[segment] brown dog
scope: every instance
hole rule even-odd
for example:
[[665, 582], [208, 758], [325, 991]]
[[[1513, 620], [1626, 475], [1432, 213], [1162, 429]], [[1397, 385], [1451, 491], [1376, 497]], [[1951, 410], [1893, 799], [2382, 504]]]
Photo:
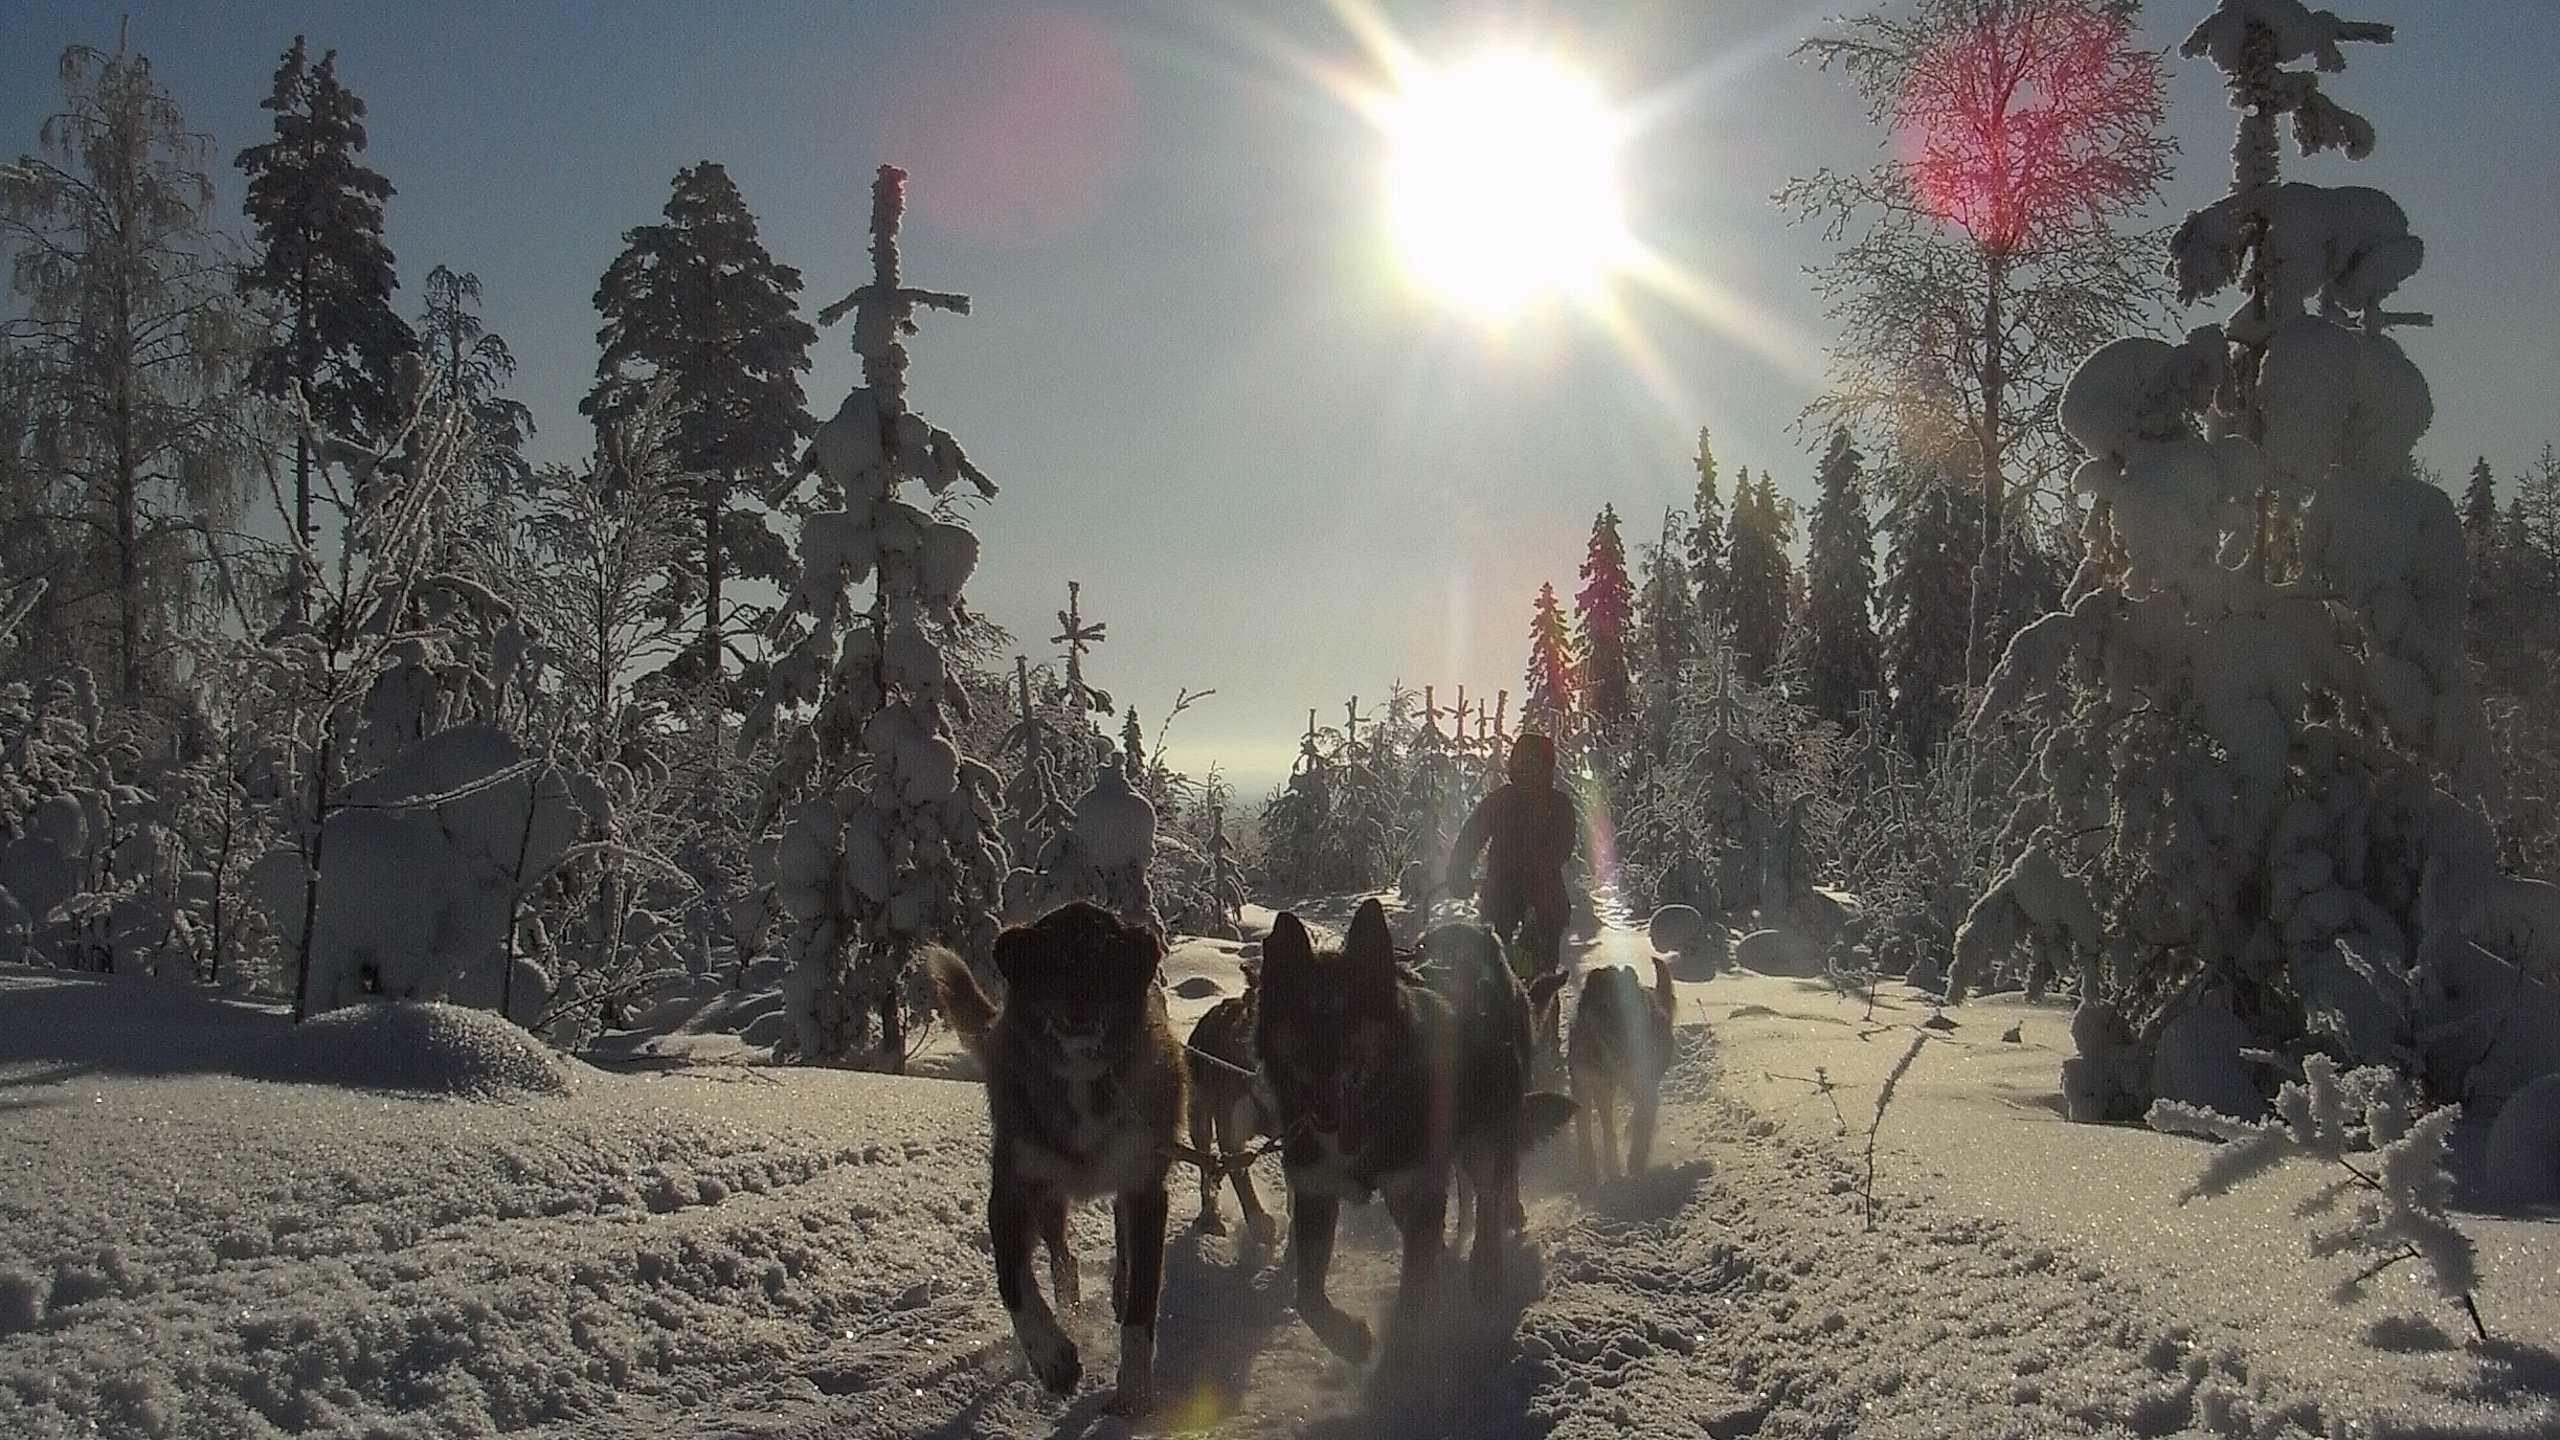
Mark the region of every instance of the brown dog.
[[1410, 969], [1395, 952], [1383, 910], [1374, 899], [1360, 907], [1343, 947], [1319, 952], [1295, 915], [1281, 914], [1265, 943], [1255, 1045], [1283, 1136], [1298, 1310], [1328, 1348], [1354, 1364], [1368, 1358], [1372, 1331], [1329, 1300], [1327, 1285], [1340, 1204], [1383, 1196], [1402, 1240], [1402, 1269], [1387, 1336], [1385, 1363], [1393, 1368], [1413, 1362], [1423, 1313], [1436, 1282], [1453, 1174], [1463, 1174], [1478, 1198], [1472, 1266], [1480, 1293], [1499, 1290], [1506, 1246], [1519, 1229], [1518, 1170], [1522, 1151], [1562, 1126], [1574, 1108], [1568, 1097], [1528, 1090], [1532, 1005], [1545, 997], [1524, 989], [1505, 964], [1498, 939], [1480, 926], [1443, 926], [1425, 941], [1426, 967]]
[[[1622, 1098], [1632, 1109], [1624, 1174], [1636, 1174], [1646, 1169], [1655, 1128], [1663, 1078], [1672, 1063], [1677, 1001], [1669, 961], [1658, 956], [1654, 958], [1655, 986], [1648, 994], [1630, 966], [1612, 966], [1587, 973], [1576, 1005], [1570, 1034], [1568, 1062], [1578, 1144], [1585, 1173], [1605, 1179], [1618, 1161], [1615, 1109]], [[1601, 1148], [1595, 1160], [1590, 1130], [1595, 1119], [1602, 1134]]]
[[1035, 1377], [1056, 1393], [1073, 1390], [1082, 1372], [1076, 1348], [1041, 1295], [1031, 1268], [1035, 1231], [1049, 1249], [1053, 1286], [1062, 1304], [1074, 1305], [1078, 1289], [1064, 1228], [1071, 1203], [1105, 1194], [1112, 1196], [1117, 1240], [1112, 1291], [1120, 1332], [1119, 1379], [1111, 1408], [1125, 1414], [1148, 1409], [1169, 1199], [1165, 1183], [1184, 1109], [1186, 1071], [1156, 978], [1162, 951], [1152, 934], [1088, 903], [1072, 902], [998, 937], [993, 959], [1008, 988], [999, 1012], [961, 959], [939, 948], [927, 953], [930, 978], [959, 1037], [984, 1068], [993, 1136], [988, 1220], [1000, 1295]]
[[[1189, 1039], [1190, 1081], [1189, 1130], [1192, 1148], [1203, 1156], [1235, 1156], [1250, 1146], [1258, 1134], [1274, 1133], [1274, 1127], [1254, 1084], [1256, 1057], [1253, 1041], [1259, 997], [1259, 964], [1247, 963], [1243, 995], [1219, 1001], [1197, 1021]], [[1277, 1241], [1278, 1223], [1264, 1208], [1249, 1167], [1228, 1172], [1252, 1240], [1266, 1246]], [[1204, 1232], [1223, 1234], [1226, 1230], [1217, 1195], [1218, 1175], [1204, 1168], [1199, 1223]]]

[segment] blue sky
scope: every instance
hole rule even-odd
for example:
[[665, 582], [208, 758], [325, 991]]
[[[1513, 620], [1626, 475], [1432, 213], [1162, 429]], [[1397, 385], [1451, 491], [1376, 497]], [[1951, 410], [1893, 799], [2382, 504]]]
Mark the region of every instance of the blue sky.
[[[1407, 684], [1518, 686], [1531, 595], [1544, 579], [1569, 592], [1594, 511], [1614, 501], [1636, 544], [1688, 493], [1694, 431], [1711, 425], [1724, 469], [1775, 467], [1782, 490], [1808, 498], [1812, 458], [1789, 422], [1817, 390], [1827, 328], [1798, 270], [1820, 250], [1767, 202], [1789, 174], [1868, 162], [1876, 145], [1844, 87], [1787, 54], [1837, 3], [1754, 0], [1567, 6], [1387, 5], [1389, 21], [1428, 60], [1527, 29], [1573, 51], [1614, 95], [1662, 102], [1624, 162], [1634, 229], [1758, 316], [1749, 339], [1658, 300], [1629, 303], [1658, 360], [1650, 374], [1591, 323], [1564, 312], [1491, 337], [1409, 290], [1382, 237], [1376, 136], [1309, 77], [1308, 65], [1362, 69], [1360, 47], [1323, 4], [679, 3], [20, 3], [0, 8], [0, 150], [32, 148], [64, 42], [113, 43], [119, 13], [196, 124], [214, 137], [227, 215], [240, 191], [228, 158], [267, 127], [257, 105], [292, 34], [341, 51], [341, 74], [369, 101], [374, 163], [400, 187], [389, 216], [409, 308], [430, 265], [477, 271], [538, 422], [537, 458], [576, 459], [589, 442], [574, 406], [593, 378], [596, 281], [629, 226], [655, 220], [676, 169], [704, 158], [729, 166], [778, 257], [803, 269], [812, 311], [859, 280], [868, 175], [885, 158], [915, 170], [906, 253], [910, 282], [972, 293], [972, 317], [930, 316], [914, 345], [913, 403], [962, 439], [1005, 492], [977, 517], [987, 545], [974, 599], [1040, 656], [1070, 577], [1111, 630], [1092, 671], [1154, 724], [1178, 687], [1218, 689], [1172, 732], [1177, 759], [1197, 770], [1216, 757], [1252, 791], [1283, 770], [1305, 710]], [[2376, 120], [2382, 146], [2363, 166], [2325, 159], [2294, 176], [2391, 190], [2429, 244], [2428, 266], [2399, 302], [2436, 313], [2439, 329], [2402, 335], [2435, 387], [2438, 420], [2420, 453], [2450, 474], [2484, 451], [2504, 475], [2560, 434], [2560, 113], [2542, 98], [2560, 67], [2560, 8], [2545, 0], [2367, 0], [2342, 12], [2403, 25], [2398, 45], [2360, 48], [2329, 91]], [[2208, 66], [2175, 63], [2170, 129], [2185, 149], [2163, 218], [2220, 193], [2231, 125]], [[853, 379], [843, 334], [827, 333], [807, 388], [827, 414]], [[2206, 6], [2153, 0], [2152, 38], [2171, 46]]]

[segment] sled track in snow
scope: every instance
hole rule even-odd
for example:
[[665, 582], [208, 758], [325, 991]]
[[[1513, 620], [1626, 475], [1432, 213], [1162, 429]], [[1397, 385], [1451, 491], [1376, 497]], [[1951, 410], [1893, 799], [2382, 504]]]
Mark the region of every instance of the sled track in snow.
[[[1163, 1408], [1140, 1433], [1515, 1440], [1536, 1436], [1995, 1437], [2222, 1435], [2318, 1437], [2331, 1422], [2316, 1403], [2270, 1393], [2252, 1378], [2237, 1337], [2195, 1333], [2147, 1302], [2137, 1287], [1978, 1219], [1941, 1214], [1882, 1175], [1876, 1225], [1868, 1230], [1849, 1144], [1800, 1141], [1720, 1094], [1705, 1026], [1682, 1028], [1683, 1058], [1667, 1086], [1657, 1165], [1650, 1174], [1587, 1190], [1566, 1185], [1571, 1140], [1548, 1146], [1531, 1173], [1531, 1241], [1542, 1259], [1543, 1291], [1511, 1314], [1443, 1314], [1428, 1377], [1407, 1391], [1383, 1393], [1324, 1353], [1292, 1312], [1283, 1257], [1246, 1254], [1188, 1227], [1195, 1192], [1178, 1186], [1158, 1372]], [[952, 1302], [915, 1317], [902, 1366], [881, 1353], [818, 1382], [838, 1397], [778, 1432], [810, 1440], [1121, 1433], [1096, 1379], [1065, 1401], [1046, 1396], [1024, 1377], [988, 1282], [969, 1276]], [[1395, 1280], [1390, 1229], [1376, 1206], [1347, 1213], [1335, 1292], [1355, 1313], [1379, 1314]], [[1073, 1321], [1091, 1375], [1108, 1375], [1113, 1338], [1098, 1278], [1109, 1252], [1095, 1206], [1078, 1220], [1088, 1299]]]

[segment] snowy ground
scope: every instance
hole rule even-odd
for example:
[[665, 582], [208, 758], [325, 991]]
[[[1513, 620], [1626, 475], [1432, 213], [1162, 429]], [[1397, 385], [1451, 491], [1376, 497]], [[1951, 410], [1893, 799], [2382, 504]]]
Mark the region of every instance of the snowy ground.
[[[130, 983], [0, 969], [0, 1436], [466, 1435], [529, 1427], [563, 1435], [881, 1437], [1118, 1433], [1094, 1386], [1062, 1403], [1023, 1379], [989, 1280], [981, 1215], [985, 1130], [977, 1091], [963, 1083], [708, 1064], [621, 1074], [564, 1064], [565, 1093], [468, 1100], [273, 1079], [277, 1016]], [[1531, 1177], [1531, 1233], [1543, 1255], [1544, 1293], [1443, 1322], [1445, 1355], [1423, 1393], [1376, 1394], [1322, 1352], [1291, 1312], [1280, 1260], [1192, 1230], [1197, 1186], [1178, 1182], [1156, 1429], [1222, 1435], [2054, 1436], [2092, 1434], [2547, 1436], [2560, 1432], [2560, 1223], [2477, 1217], [2492, 1345], [2465, 1347], [2461, 1313], [2396, 1275], [2350, 1310], [2325, 1299], [2334, 1263], [2308, 1260], [2289, 1208], [2310, 1175], [2177, 1208], [2201, 1147], [2132, 1130], [2066, 1126], [2051, 1107], [2063, 1012], [1996, 1000], [1966, 1006], [1918, 1058], [1881, 1130], [1874, 1229], [1858, 1195], [1875, 1084], [1928, 1012], [1889, 997], [1876, 1013], [1798, 980], [1735, 975], [1684, 988], [1683, 1046], [1653, 1175], [1592, 1191], [1572, 1184], [1561, 1145]], [[1355, 1213], [1336, 1267], [1338, 1297], [1374, 1309], [1394, 1281], [1383, 1215]], [[1176, 951], [1167, 977], [1185, 1018], [1234, 986], [1241, 946], [1197, 941]], [[1101, 1295], [1107, 1226], [1098, 1207], [1078, 1221], [1089, 1296]], [[1075, 1328], [1096, 1359], [1111, 1353], [1106, 1301], [1089, 1301]], [[1641, 938], [1612, 931], [1592, 958], [1637, 959]]]

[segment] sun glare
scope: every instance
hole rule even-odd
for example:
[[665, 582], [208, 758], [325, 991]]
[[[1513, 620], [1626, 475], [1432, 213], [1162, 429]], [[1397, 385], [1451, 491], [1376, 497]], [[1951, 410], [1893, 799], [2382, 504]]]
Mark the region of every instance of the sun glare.
[[1559, 295], [1593, 299], [1632, 254], [1615, 170], [1622, 127], [1590, 80], [1552, 56], [1505, 50], [1451, 68], [1412, 72], [1381, 118], [1389, 149], [1385, 179], [1389, 226], [1406, 271], [1423, 287], [1479, 317], [1502, 320]]

